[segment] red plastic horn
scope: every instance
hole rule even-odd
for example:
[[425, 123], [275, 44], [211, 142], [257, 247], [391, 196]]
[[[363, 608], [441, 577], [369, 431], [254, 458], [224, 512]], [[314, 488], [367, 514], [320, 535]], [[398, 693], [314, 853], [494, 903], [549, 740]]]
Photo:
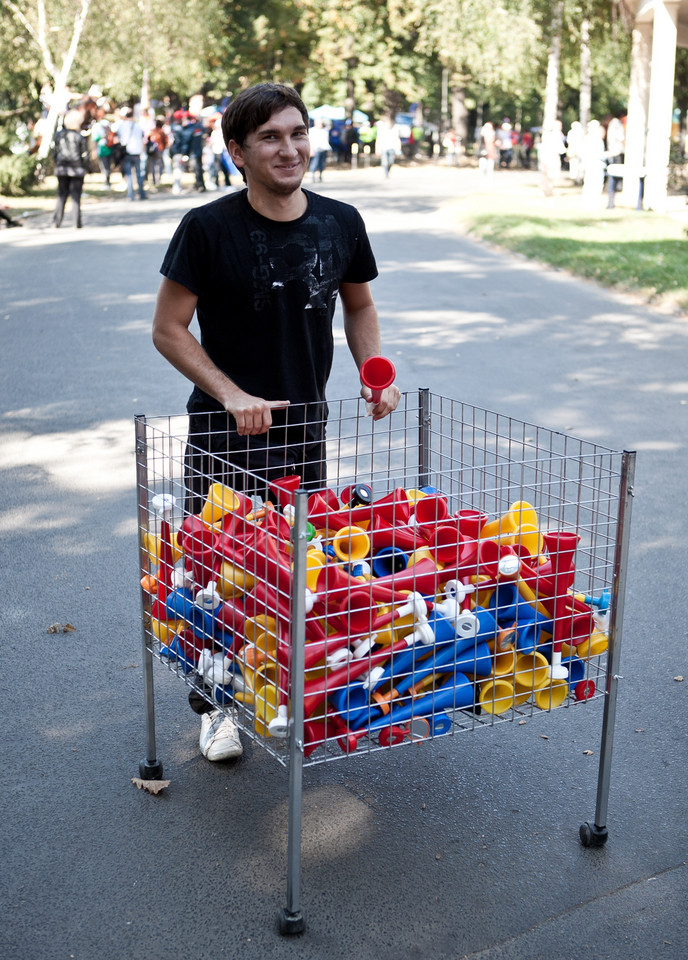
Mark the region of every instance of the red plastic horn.
[[294, 505], [294, 493], [299, 488], [302, 478], [298, 475], [292, 475], [269, 482], [270, 489], [276, 494], [280, 506]]
[[393, 383], [396, 376], [396, 370], [394, 364], [387, 358], [380, 356], [373, 356], [364, 361], [360, 369], [360, 378], [363, 385], [371, 390], [371, 401], [375, 404], [380, 401], [382, 392]]

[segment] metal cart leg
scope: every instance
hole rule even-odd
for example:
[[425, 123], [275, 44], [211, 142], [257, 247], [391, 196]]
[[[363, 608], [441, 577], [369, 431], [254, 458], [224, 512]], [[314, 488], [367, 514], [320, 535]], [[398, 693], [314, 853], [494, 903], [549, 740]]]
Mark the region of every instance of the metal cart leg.
[[618, 671], [621, 649], [621, 639], [627, 563], [629, 548], [631, 508], [635, 467], [635, 452], [625, 451], [622, 459], [619, 509], [614, 567], [612, 605], [610, 622], [605, 704], [604, 709], [595, 819], [594, 824], [584, 823], [579, 828], [580, 841], [585, 846], [599, 847], [605, 844], [609, 835], [606, 825], [616, 707], [619, 676]]
[[[146, 716], [146, 757], [139, 763], [139, 772], [142, 779], [161, 779], [163, 774], [162, 763], [157, 759], [156, 752], [153, 671], [153, 657], [147, 641], [146, 623], [148, 618], [144, 615], [142, 619], [142, 648], [144, 679], [144, 701]], [[148, 478], [146, 452], [146, 425], [144, 416], [139, 415], [135, 418], [136, 440], [136, 457], [139, 541], [140, 570], [146, 570], [146, 553], [143, 541], [143, 533], [147, 526], [148, 510], [147, 498]], [[146, 596], [142, 588], [142, 608], [145, 615], [147, 603]]]
[[419, 451], [418, 488], [429, 485], [430, 481], [430, 439], [431, 405], [429, 388], [419, 388]]
[[290, 747], [289, 772], [289, 799], [287, 873], [287, 905], [278, 912], [278, 929], [283, 936], [303, 933], [307, 925], [300, 907], [301, 835], [302, 809], [302, 784], [304, 749], [304, 695], [306, 564], [307, 540], [307, 493], [295, 493], [294, 540], [294, 561], [292, 603], [292, 637]]

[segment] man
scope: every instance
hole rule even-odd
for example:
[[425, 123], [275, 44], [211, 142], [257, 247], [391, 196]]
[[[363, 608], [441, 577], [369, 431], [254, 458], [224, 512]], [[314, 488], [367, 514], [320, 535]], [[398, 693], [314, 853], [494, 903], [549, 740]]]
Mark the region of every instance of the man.
[[122, 173], [126, 179], [128, 197], [131, 202], [135, 199], [133, 176], [135, 172], [137, 181], [139, 200], [146, 200], [146, 195], [144, 185], [144, 177], [141, 167], [142, 154], [144, 153], [144, 133], [140, 124], [132, 118], [132, 109], [126, 106], [120, 109], [120, 121], [114, 125], [113, 131], [119, 143], [123, 146], [125, 150], [122, 160]]
[[[245, 90], [232, 101], [222, 117], [222, 131], [231, 158], [246, 183], [246, 189], [190, 211], [181, 222], [165, 257], [153, 324], [154, 346], [195, 385], [187, 406], [190, 416], [186, 463], [191, 510], [199, 511], [211, 477], [226, 477], [229, 463], [269, 478], [297, 472], [306, 486], [316, 487], [324, 482], [325, 389], [333, 358], [332, 322], [337, 294], [341, 297], [347, 343], [357, 366], [381, 352], [378, 319], [369, 284], [378, 272], [362, 220], [355, 207], [302, 190], [301, 184], [309, 164], [309, 113], [295, 90], [281, 84], [265, 83]], [[203, 754], [212, 761], [241, 755], [242, 750], [236, 725], [217, 711], [204, 714], [200, 742]], [[385, 390], [370, 411], [377, 420], [395, 410], [401, 394], [394, 384]], [[289, 423], [289, 404], [306, 404], [305, 422]], [[200, 344], [188, 329], [195, 312], [201, 329]], [[370, 400], [371, 390], [361, 386], [361, 395]]]
[[171, 128], [172, 136], [172, 143], [170, 147], [170, 153], [173, 163], [173, 194], [181, 193], [182, 166], [187, 158], [192, 160], [195, 179], [195, 188], [201, 192], [206, 192], [206, 187], [204, 182], [202, 158], [204, 143], [204, 132], [202, 124], [186, 110], [175, 111]]
[[387, 117], [380, 120], [377, 125], [376, 148], [376, 152], [381, 156], [381, 165], [385, 177], [388, 177], [391, 169], [397, 157], [401, 155], [401, 141], [398, 128], [391, 117]]

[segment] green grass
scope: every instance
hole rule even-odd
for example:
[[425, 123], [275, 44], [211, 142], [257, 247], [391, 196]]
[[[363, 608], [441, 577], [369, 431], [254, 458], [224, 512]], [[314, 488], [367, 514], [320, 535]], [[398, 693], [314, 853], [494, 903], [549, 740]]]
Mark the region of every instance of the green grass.
[[519, 191], [474, 195], [454, 202], [452, 210], [461, 227], [474, 237], [496, 244], [527, 257], [622, 290], [639, 293], [648, 300], [688, 312], [688, 220], [621, 208], [584, 211], [578, 193], [564, 191], [548, 199], [533, 187]]

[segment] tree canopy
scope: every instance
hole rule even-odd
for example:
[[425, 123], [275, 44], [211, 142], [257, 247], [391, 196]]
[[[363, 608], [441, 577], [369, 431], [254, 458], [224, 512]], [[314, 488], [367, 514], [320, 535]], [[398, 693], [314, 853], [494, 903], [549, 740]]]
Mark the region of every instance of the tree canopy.
[[[374, 117], [419, 103], [428, 119], [440, 121], [444, 85], [459, 93], [468, 108], [483, 106], [495, 118], [507, 111], [531, 126], [541, 122], [554, 10], [560, 5], [540, 0], [119, 0], [114, 21], [112, 5], [104, 0], [0, 0], [3, 109], [9, 110], [36, 103], [38, 92], [47, 83], [54, 88], [62, 80], [81, 93], [96, 85], [114, 101], [138, 100], [145, 71], [153, 100], [183, 102], [197, 92], [216, 101], [260, 80], [280, 80], [297, 86], [311, 107], [325, 101], [363, 109]], [[564, 0], [556, 111], [570, 122], [576, 114], [581, 83], [580, 64], [581, 23], [589, 24], [593, 112], [606, 113], [624, 101], [628, 83], [629, 29], [622, 0]]]

